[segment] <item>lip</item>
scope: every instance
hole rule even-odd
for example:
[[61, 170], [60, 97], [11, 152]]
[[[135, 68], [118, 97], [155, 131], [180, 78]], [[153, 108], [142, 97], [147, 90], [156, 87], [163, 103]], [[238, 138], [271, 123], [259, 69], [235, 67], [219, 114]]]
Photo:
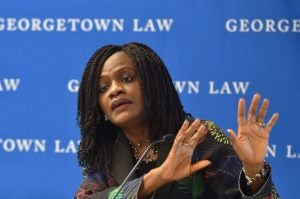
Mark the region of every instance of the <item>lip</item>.
[[119, 98], [121, 99], [114, 100], [111, 105], [111, 110], [113, 111], [117, 108], [123, 105], [131, 104], [133, 102], [125, 98]]

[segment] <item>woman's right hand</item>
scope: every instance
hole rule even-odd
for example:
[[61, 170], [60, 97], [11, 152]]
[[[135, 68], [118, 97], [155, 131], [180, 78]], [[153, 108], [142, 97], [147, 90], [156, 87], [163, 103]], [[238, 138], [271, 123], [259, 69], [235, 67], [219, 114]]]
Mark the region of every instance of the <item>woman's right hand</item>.
[[149, 198], [152, 193], [162, 186], [166, 184], [183, 178], [188, 176], [201, 169], [202, 169], [211, 164], [211, 162], [207, 160], [202, 160], [192, 164], [191, 161], [194, 149], [201, 140], [204, 139], [207, 130], [204, 124], [201, 124], [200, 120], [196, 119], [190, 126], [188, 120], [186, 120], [181, 127], [175, 139], [172, 147], [166, 159], [160, 167], [151, 170], [151, 171], [144, 175], [143, 182], [138, 194], [138, 198]]
[[205, 125], [201, 123], [199, 119], [197, 119], [189, 126], [189, 121], [185, 120], [178, 133], [175, 139], [172, 147], [168, 156], [164, 162], [161, 166], [157, 168], [159, 173], [161, 173], [160, 177], [164, 182], [169, 182], [181, 179], [185, 177], [189, 176], [195, 172], [204, 168], [211, 164], [211, 162], [207, 160], [202, 160], [197, 162], [193, 164], [191, 162], [193, 152], [198, 143], [204, 138], [207, 132], [207, 129]]

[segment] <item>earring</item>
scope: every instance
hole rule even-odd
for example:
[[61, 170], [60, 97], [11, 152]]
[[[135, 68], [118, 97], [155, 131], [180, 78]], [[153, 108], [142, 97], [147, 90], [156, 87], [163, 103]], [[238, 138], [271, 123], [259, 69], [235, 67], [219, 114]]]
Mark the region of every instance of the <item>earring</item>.
[[104, 119], [107, 123], [108, 119], [106, 115], [105, 116], [104, 114]]

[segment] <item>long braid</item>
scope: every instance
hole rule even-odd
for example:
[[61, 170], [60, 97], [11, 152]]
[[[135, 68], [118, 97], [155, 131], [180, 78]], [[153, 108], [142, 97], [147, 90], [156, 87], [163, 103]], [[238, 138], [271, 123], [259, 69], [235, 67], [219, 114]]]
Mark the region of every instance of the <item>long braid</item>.
[[104, 121], [104, 115], [98, 104], [98, 87], [100, 71], [105, 61], [109, 57], [115, 52], [119, 51], [120, 49], [116, 47], [112, 46], [105, 46], [104, 48], [98, 49], [90, 59], [88, 63], [84, 72], [80, 86], [78, 97], [78, 106], [77, 121], [80, 127], [81, 131], [81, 137], [82, 137], [78, 152], [78, 156], [79, 164], [83, 167], [91, 169], [97, 169], [107, 167], [107, 158], [111, 155], [111, 150], [105, 145], [113, 143], [113, 139], [116, 133], [112, 132], [106, 132], [111, 129], [106, 127], [110, 125]]

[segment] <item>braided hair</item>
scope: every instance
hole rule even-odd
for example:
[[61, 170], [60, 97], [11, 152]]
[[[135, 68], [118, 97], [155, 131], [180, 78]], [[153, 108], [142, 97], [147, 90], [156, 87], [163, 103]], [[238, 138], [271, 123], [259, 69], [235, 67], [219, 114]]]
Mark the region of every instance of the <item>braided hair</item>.
[[108, 121], [105, 121], [104, 114], [100, 107], [98, 102], [99, 88], [99, 78], [104, 64], [107, 59], [116, 52], [123, 51], [129, 56], [133, 63], [141, 82], [141, 90], [144, 102], [145, 117], [149, 127], [150, 139], [152, 141], [168, 133], [176, 134], [185, 118], [185, 113], [168, 71], [160, 57], [150, 48], [144, 44], [132, 42], [122, 45], [107, 45], [97, 50], [92, 56], [88, 62], [83, 74], [78, 95], [78, 103], [77, 122], [80, 128], [81, 134], [81, 140], [77, 156], [80, 166], [90, 170], [94, 170], [98, 169], [103, 170], [109, 168], [109, 161], [112, 154], [112, 147], [120, 130], [117, 126]]

